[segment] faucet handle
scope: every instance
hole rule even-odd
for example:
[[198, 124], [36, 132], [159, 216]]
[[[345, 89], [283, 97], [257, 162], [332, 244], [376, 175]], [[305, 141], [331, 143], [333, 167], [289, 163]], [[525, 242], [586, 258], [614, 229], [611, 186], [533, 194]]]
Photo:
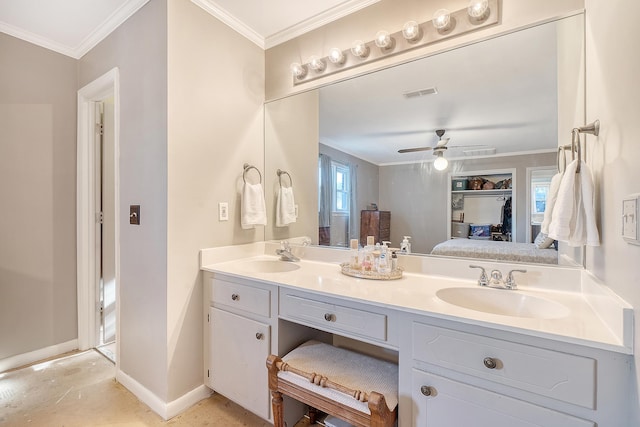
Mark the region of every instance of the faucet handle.
[[290, 252], [290, 245], [289, 241], [285, 240], [280, 242], [281, 249], [285, 251]]
[[513, 275], [514, 272], [526, 273], [528, 271], [524, 269], [515, 269], [509, 271], [505, 283], [506, 287], [510, 289], [516, 289], [517, 287], [514, 276]]
[[484, 268], [482, 266], [474, 265], [469, 265], [470, 268], [476, 268], [481, 270], [481, 274], [480, 277], [477, 282], [479, 286], [487, 286], [489, 281], [489, 279]]

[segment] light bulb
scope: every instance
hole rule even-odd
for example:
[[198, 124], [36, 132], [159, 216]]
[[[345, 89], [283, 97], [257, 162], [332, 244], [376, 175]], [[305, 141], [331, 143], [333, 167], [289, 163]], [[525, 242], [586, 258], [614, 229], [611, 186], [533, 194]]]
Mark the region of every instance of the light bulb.
[[451, 24], [451, 19], [450, 12], [446, 9], [439, 9], [434, 13], [432, 21], [435, 28], [439, 31], [444, 31], [448, 30]]
[[306, 75], [307, 73], [307, 69], [305, 65], [302, 65], [298, 63], [292, 63], [290, 67], [291, 72], [294, 77], [298, 79], [303, 79]]
[[351, 51], [353, 55], [359, 58], [364, 59], [368, 57], [370, 51], [368, 46], [366, 46], [366, 44], [360, 40], [356, 40], [352, 45]]
[[313, 56], [309, 58], [309, 64], [312, 69], [317, 72], [321, 72], [325, 70], [326, 66], [326, 62], [323, 59], [316, 56]]
[[410, 21], [404, 24], [402, 32], [403, 36], [407, 41], [412, 42], [416, 42], [422, 38], [422, 31], [419, 25], [416, 21]]
[[329, 50], [329, 54], [328, 58], [333, 64], [340, 65], [344, 64], [346, 58], [344, 54], [341, 49], [337, 48], [332, 48]]
[[439, 171], [445, 170], [448, 166], [448, 162], [446, 158], [442, 156], [441, 152], [433, 163], [434, 168]]
[[376, 34], [375, 41], [376, 46], [383, 50], [383, 51], [390, 50], [395, 46], [395, 41], [390, 35], [388, 31], [382, 30]]
[[467, 10], [468, 15], [473, 19], [479, 21], [485, 19], [488, 15], [489, 9], [488, 0], [470, 0]]

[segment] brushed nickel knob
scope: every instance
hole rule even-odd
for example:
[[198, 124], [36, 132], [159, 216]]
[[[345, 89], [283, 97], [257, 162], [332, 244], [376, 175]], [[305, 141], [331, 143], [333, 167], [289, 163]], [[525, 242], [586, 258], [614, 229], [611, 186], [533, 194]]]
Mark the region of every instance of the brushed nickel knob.
[[255, 336], [257, 340], [262, 340], [264, 336], [264, 334], [260, 332], [257, 332]]
[[327, 321], [332, 321], [334, 317], [333, 314], [329, 313], [325, 313], [324, 318]]
[[420, 390], [423, 395], [426, 396], [430, 396], [432, 395], [432, 391], [431, 387], [427, 386], [422, 386]]
[[233, 295], [232, 293], [231, 299], [234, 301], [240, 300], [238, 299], [240, 298], [239, 295], [234, 293]]
[[486, 357], [483, 361], [485, 367], [486, 367], [489, 369], [494, 369], [497, 367], [497, 363], [496, 360], [490, 357]]

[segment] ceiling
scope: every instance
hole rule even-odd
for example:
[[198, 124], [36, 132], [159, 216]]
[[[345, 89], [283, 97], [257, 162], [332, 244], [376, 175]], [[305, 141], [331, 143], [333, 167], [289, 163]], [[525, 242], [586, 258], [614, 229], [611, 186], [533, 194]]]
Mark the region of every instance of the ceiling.
[[[0, 0], [0, 31], [43, 47], [77, 59], [81, 57], [149, 1], [142, 0]], [[240, 33], [256, 44], [265, 49], [293, 38], [369, 5], [380, 0], [333, 0], [313, 1], [277, 0], [191, 0], [196, 4]]]
[[[321, 88], [320, 93], [320, 142], [378, 165], [419, 162], [433, 159], [433, 150], [402, 154], [397, 151], [404, 148], [434, 147], [438, 140], [436, 129], [446, 129], [444, 137], [450, 137], [445, 156], [451, 159], [483, 156], [489, 153], [474, 150], [495, 149], [495, 156], [555, 151], [558, 137], [558, 47], [556, 23], [550, 23], [488, 40]], [[406, 99], [403, 93], [436, 87], [438, 93]]]

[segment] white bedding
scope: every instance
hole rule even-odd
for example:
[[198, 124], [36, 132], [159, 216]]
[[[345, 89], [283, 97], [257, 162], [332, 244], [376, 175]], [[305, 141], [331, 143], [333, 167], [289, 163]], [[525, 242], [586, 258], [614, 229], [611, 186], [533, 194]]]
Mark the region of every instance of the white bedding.
[[546, 249], [539, 249], [532, 243], [523, 243], [486, 240], [461, 239], [451, 239], [436, 245], [430, 254], [438, 255], [477, 258], [481, 258], [505, 261], [511, 261], [533, 263], [554, 264], [558, 264], [558, 253], [553, 247]]

